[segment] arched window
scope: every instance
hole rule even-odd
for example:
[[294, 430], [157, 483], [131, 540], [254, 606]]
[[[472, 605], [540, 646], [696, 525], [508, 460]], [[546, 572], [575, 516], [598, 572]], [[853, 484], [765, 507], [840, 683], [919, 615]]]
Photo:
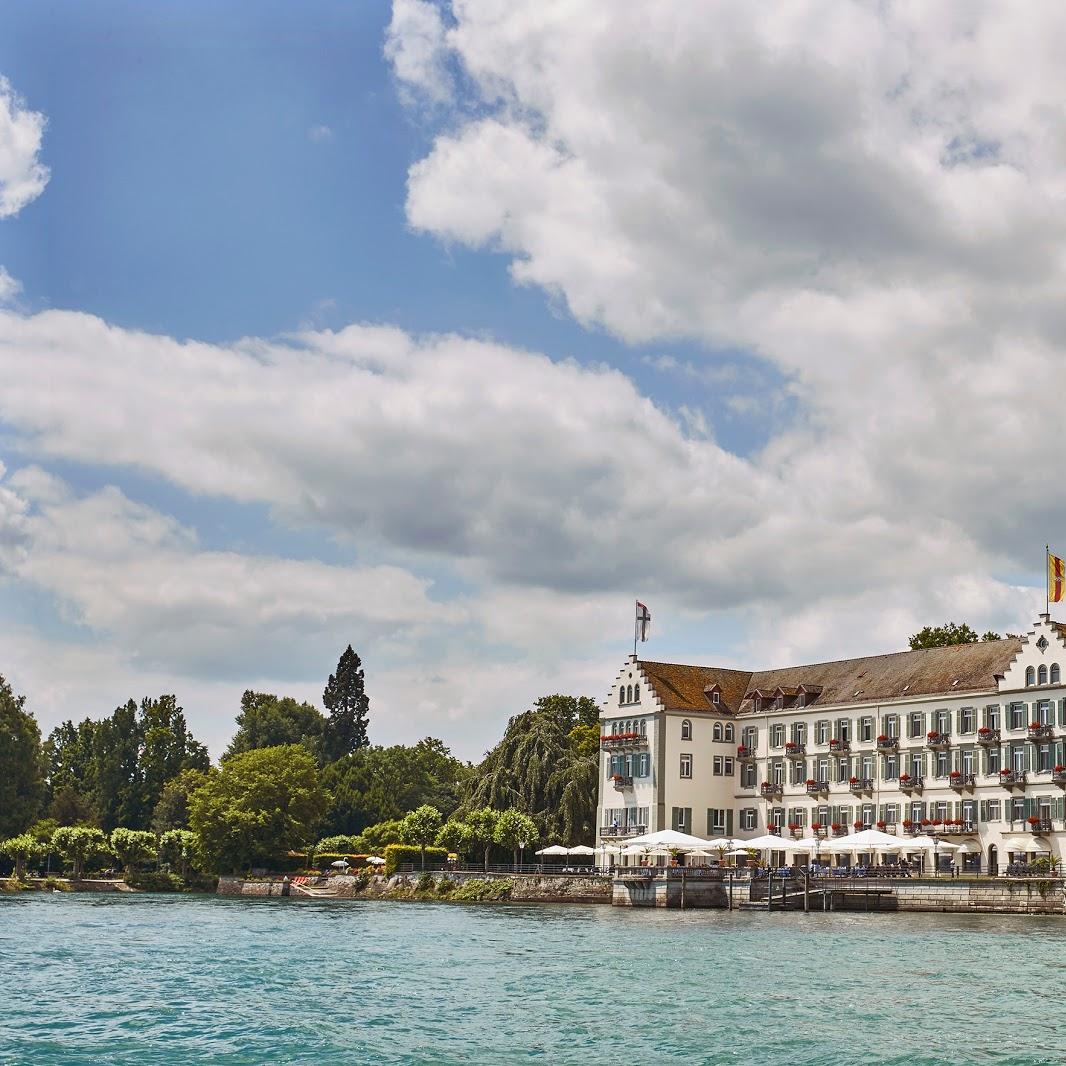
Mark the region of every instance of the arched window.
[[647, 721], [642, 719], [640, 723], [640, 734], [643, 738], [647, 735]]
[[735, 738], [734, 727], [731, 723], [727, 723], [724, 728], [724, 740], [727, 742], [733, 742]]
[[1045, 686], [1048, 682], [1048, 671], [1047, 666], [1042, 664], [1039, 668], [1038, 673], [1038, 683]]
[[681, 740], [691, 740], [692, 736], [692, 725], [690, 720], [683, 720], [681, 724]]
[[1053, 663], [1050, 669], [1050, 684], [1059, 684], [1061, 681], [1060, 665], [1056, 663]]
[[718, 742], [722, 741], [723, 737], [723, 731], [721, 722], [716, 722], [713, 727], [713, 741]]
[[618, 705], [620, 706], [624, 705], [625, 699], [625, 687], [620, 685], [618, 700]]
[[639, 683], [634, 685], [634, 702], [640, 702], [640, 687]]
[[632, 686], [628, 684], [626, 694], [627, 703], [632, 702]]
[[1031, 686], [1036, 684], [1036, 672], [1034, 667], [1031, 666], [1026, 669], [1026, 686]]

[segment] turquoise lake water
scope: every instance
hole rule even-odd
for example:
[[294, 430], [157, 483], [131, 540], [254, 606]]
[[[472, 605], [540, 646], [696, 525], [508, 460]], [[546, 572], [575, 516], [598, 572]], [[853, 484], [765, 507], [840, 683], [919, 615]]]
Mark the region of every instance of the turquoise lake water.
[[26, 894], [0, 898], [0, 1064], [360, 1063], [418, 1064], [739, 1062], [768, 1066], [815, 1064], [1063, 1063], [1066, 1059], [1061, 1003], [1066, 986], [1066, 919], [1001, 916], [762, 914], [632, 911], [590, 906], [470, 906], [360, 902]]

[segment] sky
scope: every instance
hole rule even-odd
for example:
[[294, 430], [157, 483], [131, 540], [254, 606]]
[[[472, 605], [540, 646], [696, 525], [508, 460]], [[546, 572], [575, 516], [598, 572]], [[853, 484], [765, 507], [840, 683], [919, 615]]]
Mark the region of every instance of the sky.
[[315, 700], [348, 642], [365, 662], [374, 743], [408, 743], [433, 734], [474, 760], [495, 742], [508, 718], [551, 691], [603, 697], [632, 644], [634, 599], [648, 603], [654, 622], [646, 658], [764, 668], [903, 649], [916, 629], [948, 620], [1023, 633], [1044, 606], [1044, 543], [1066, 550], [1066, 499], [1060, 489], [1066, 213], [1066, 71], [1058, 54], [1066, 13], [1059, 5], [814, 2], [777, 5], [484, 0], [147, 5], [11, 0], [0, 19], [0, 668], [47, 731], [64, 719], [104, 715], [129, 698], [175, 692], [197, 736], [221, 753], [245, 687]]

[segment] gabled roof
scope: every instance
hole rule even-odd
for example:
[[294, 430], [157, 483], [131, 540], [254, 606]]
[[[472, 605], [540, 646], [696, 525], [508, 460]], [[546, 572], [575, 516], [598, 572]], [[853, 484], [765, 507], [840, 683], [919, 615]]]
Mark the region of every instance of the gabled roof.
[[[751, 676], [750, 672], [720, 668], [651, 662], [641, 660], [639, 665], [667, 709], [728, 713], [737, 713]], [[716, 685], [720, 688], [720, 704], [713, 704], [707, 690]]]
[[[808, 704], [813, 707], [854, 703], [883, 702], [919, 696], [946, 695], [995, 690], [998, 676], [1004, 673], [1023, 645], [1018, 637], [974, 643], [753, 672], [720, 668], [642, 661], [638, 663], [667, 709], [736, 713], [754, 710], [752, 693], [774, 694], [779, 688], [792, 695], [801, 687], [809, 693], [817, 692], [817, 700]], [[713, 705], [705, 689], [718, 683], [721, 689], [721, 704]]]

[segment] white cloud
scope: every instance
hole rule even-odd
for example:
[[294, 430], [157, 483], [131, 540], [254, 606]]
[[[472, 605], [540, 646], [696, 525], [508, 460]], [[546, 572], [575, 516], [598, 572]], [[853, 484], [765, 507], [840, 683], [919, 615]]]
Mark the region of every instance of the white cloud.
[[453, 82], [446, 67], [445, 29], [439, 5], [428, 0], [394, 0], [384, 51], [401, 82], [419, 97], [431, 101], [446, 100]]
[[308, 139], [315, 143], [320, 143], [332, 139], [333, 135], [333, 130], [327, 125], [321, 123], [310, 128], [308, 132]]
[[0, 264], [0, 305], [7, 304], [13, 301], [16, 296], [22, 291], [22, 284], [15, 278]]
[[38, 160], [47, 119], [41, 113], [29, 110], [23, 100], [17, 95], [7, 79], [0, 75], [0, 219], [13, 216], [42, 193], [49, 179], [49, 169]]

